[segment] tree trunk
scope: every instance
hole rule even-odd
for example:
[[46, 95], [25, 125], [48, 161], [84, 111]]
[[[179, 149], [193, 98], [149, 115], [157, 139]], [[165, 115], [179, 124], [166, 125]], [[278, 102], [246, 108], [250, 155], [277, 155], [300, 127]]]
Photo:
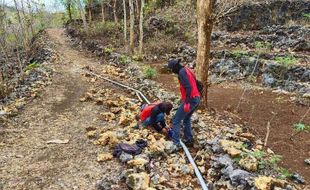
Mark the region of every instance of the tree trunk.
[[144, 0], [141, 0], [141, 4], [140, 17], [139, 27], [140, 31], [139, 46], [139, 54], [142, 55], [143, 53], [143, 39], [144, 35], [143, 30], [144, 11], [143, 12], [144, 8]]
[[67, 4], [66, 9], [67, 7], [67, 13], [69, 17], [70, 22], [72, 19], [72, 12], [71, 8], [72, 4], [71, 0], [67, 0]]
[[30, 16], [31, 20], [30, 18], [31, 22], [30, 25], [32, 37], [33, 36], [35, 35], [35, 31], [33, 27], [34, 20], [32, 10], [31, 4], [30, 0], [27, 0], [28, 11], [29, 11]]
[[89, 0], [88, 7], [89, 21], [90, 24], [92, 20], [92, 11], [91, 13], [92, 7], [92, 0]]
[[101, 3], [101, 9], [102, 19], [102, 23], [105, 23], [105, 17], [104, 4], [104, 0], [102, 0]]
[[126, 0], [123, 0], [123, 8], [124, 16], [123, 21], [124, 19], [123, 23], [124, 21], [124, 38], [125, 46], [127, 46], [127, 17], [126, 4]]
[[[138, 0], [135, 0], [135, 7], [136, 5], [135, 9], [136, 11], [135, 14], [136, 12], [135, 16], [138, 17], [140, 15], [139, 10], [139, 5]], [[137, 17], [136, 19], [138, 19]]]
[[117, 5], [116, 7], [117, 3], [117, 0], [114, 0], [113, 9], [114, 20], [117, 24], [118, 23], [117, 10]]
[[208, 80], [209, 60], [210, 56], [211, 40], [211, 35], [213, 27], [212, 11], [213, 11], [214, 0], [197, 0], [197, 11], [198, 33], [198, 44], [197, 51], [196, 68], [197, 78], [202, 81], [202, 82], [204, 86], [204, 91], [202, 95], [202, 100], [204, 105], [207, 106], [207, 101], [208, 95], [207, 97], [208, 89]]
[[81, 0], [77, 0], [80, 14], [81, 19], [82, 17], [84, 29], [87, 30], [88, 28], [88, 26], [84, 12], [81, 2]]
[[28, 47], [27, 49], [27, 41], [25, 32], [24, 27], [24, 25], [21, 17], [20, 12], [18, 8], [18, 5], [16, 0], [14, 0], [14, 3], [17, 14], [18, 21], [20, 26], [21, 31], [20, 32], [22, 36], [22, 40], [23, 44], [25, 50], [27, 51]]
[[134, 50], [134, 18], [135, 20], [134, 13], [134, 7], [133, 0], [129, 0], [130, 12], [130, 53], [133, 54]]

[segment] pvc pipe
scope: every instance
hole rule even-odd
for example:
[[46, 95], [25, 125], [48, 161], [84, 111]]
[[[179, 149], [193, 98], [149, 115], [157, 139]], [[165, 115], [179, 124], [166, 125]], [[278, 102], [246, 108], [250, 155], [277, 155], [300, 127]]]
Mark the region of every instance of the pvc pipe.
[[[204, 180], [194, 160], [185, 144], [180, 140], [181, 145], [187, 157], [194, 169], [195, 175], [196, 175], [198, 179], [202, 189], [204, 190], [208, 190], [208, 189]], [[138, 90], [123, 84], [118, 82], [102, 76], [97, 74], [90, 71], [83, 71], [91, 75], [95, 76], [99, 78], [107, 81], [111, 83], [122, 87], [133, 91], [137, 93], [146, 103], [150, 104], [150, 102], [142, 92]]]

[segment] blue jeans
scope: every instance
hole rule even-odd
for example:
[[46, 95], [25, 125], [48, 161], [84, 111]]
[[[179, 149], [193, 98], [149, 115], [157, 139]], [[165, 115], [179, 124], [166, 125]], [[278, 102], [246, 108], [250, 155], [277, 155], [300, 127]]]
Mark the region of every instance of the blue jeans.
[[184, 135], [185, 141], [189, 141], [193, 139], [191, 124], [191, 117], [198, 106], [200, 102], [200, 98], [198, 96], [197, 98], [191, 99], [189, 103], [190, 103], [190, 112], [186, 113], [184, 110], [184, 103], [181, 104], [176, 113], [174, 117], [172, 122], [173, 126], [172, 131], [172, 139], [175, 145], [176, 144], [180, 144], [180, 126], [182, 121], [183, 121], [184, 131]]
[[[162, 122], [165, 122], [165, 117], [164, 113], [161, 113], [156, 116], [155, 123]], [[148, 126], [155, 124], [154, 123], [150, 123], [151, 121], [151, 117], [148, 117], [143, 123], [143, 124], [145, 127]]]

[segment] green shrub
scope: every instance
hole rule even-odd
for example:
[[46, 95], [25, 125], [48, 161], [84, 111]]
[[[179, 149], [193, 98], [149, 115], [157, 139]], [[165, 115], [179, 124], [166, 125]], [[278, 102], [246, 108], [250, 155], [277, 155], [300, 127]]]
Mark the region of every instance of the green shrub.
[[280, 155], [273, 155], [269, 158], [268, 162], [269, 160], [270, 165], [274, 167], [275, 169], [277, 167], [278, 163], [282, 160], [282, 156]]
[[33, 63], [32, 63], [28, 65], [27, 66], [25, 69], [25, 71], [27, 71], [37, 68], [39, 68], [41, 65], [35, 62]]
[[304, 131], [308, 131], [309, 133], [310, 129], [310, 126], [304, 125], [306, 124], [298, 123], [296, 124], [294, 124], [293, 128], [297, 131], [301, 131], [299, 132]]
[[156, 69], [149, 67], [147, 67], [144, 71], [144, 76], [149, 79], [153, 79], [157, 76], [157, 72]]
[[104, 53], [111, 54], [114, 50], [114, 48], [110, 47], [105, 47], [104, 49]]
[[247, 51], [240, 48], [238, 48], [232, 51], [233, 56], [237, 58], [241, 58], [243, 56], [247, 56], [248, 54], [248, 52]]
[[122, 27], [121, 24], [109, 21], [104, 22], [106, 23], [98, 22], [96, 22], [93, 27], [92, 26], [89, 30], [89, 33], [96, 36], [96, 35], [105, 36], [115, 36], [121, 32], [122, 31]]
[[143, 61], [143, 56], [141, 55], [133, 55], [132, 58], [134, 61], [140, 61], [138, 62]]
[[255, 41], [255, 45], [254, 43], [255, 49], [271, 49], [271, 43], [267, 42]]
[[279, 178], [282, 179], [286, 179], [291, 177], [293, 175], [287, 170], [289, 169], [282, 168], [278, 168], [278, 171], [280, 174]]
[[310, 19], [310, 13], [303, 13], [303, 15], [302, 13], [303, 17], [308, 18], [306, 19]]
[[288, 67], [297, 63], [298, 60], [294, 57], [292, 56], [286, 56], [284, 57], [276, 57], [275, 59], [278, 63], [282, 64], [287, 67]]
[[130, 62], [130, 58], [129, 57], [125, 55], [121, 55], [119, 59], [119, 63], [123, 64], [124, 65]]

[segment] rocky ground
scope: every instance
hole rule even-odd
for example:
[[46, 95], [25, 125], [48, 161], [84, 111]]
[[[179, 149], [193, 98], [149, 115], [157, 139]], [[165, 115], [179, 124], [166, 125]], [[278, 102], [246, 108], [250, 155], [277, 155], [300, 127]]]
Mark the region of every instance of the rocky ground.
[[[266, 154], [262, 149], [263, 147], [260, 140], [256, 140], [253, 134], [249, 133], [228, 118], [223, 118], [219, 115], [199, 111], [199, 114], [195, 115], [194, 127], [197, 137], [197, 146], [192, 152], [202, 172], [209, 180], [209, 186], [217, 188], [226, 188], [233, 189], [238, 187], [242, 189], [246, 189], [255, 186], [262, 189], [267, 189], [276, 184], [284, 188], [283, 180], [278, 181], [269, 177], [257, 177], [260, 175], [269, 175], [283, 177], [283, 174], [278, 175], [270, 168], [276, 168], [271, 164], [278, 156], [270, 150]], [[133, 188], [146, 187], [144, 183], [138, 183], [142, 178], [144, 182], [151, 177], [151, 186], [160, 189], [182, 189], [186, 187], [190, 189], [199, 187], [196, 180], [193, 175], [193, 171], [183, 154], [170, 154], [171, 143], [167, 141], [160, 135], [155, 135], [151, 132], [147, 130], [140, 130], [120, 127], [121, 129], [113, 128], [116, 132], [102, 132], [99, 136], [96, 127], [88, 134], [92, 137], [98, 135], [97, 139], [92, 140], [96, 144], [109, 144], [113, 146], [115, 143], [121, 141], [124, 133], [133, 135], [134, 138], [129, 138], [127, 143], [131, 143], [140, 138], [148, 140], [148, 146], [141, 155], [135, 157], [124, 155], [120, 158], [122, 162], [127, 162], [127, 168], [124, 179]], [[173, 102], [177, 102], [177, 97], [172, 93], [168, 93], [164, 90], [160, 89], [160, 85], [155, 82], [144, 78], [138, 67], [133, 65], [129, 59], [125, 64], [121, 59], [122, 55], [117, 53], [110, 53], [107, 55], [98, 55], [103, 57], [115, 68], [108, 67], [103, 72], [124, 83], [131, 81], [130, 85], [141, 90], [154, 99], [169, 100]], [[110, 108], [109, 112], [103, 114], [105, 120], [116, 120], [120, 126], [123, 122], [123, 118], [129, 117], [129, 124], [134, 121], [134, 116], [137, 110], [127, 106], [122, 103], [115, 103], [111, 104], [111, 99], [105, 96], [105, 101]], [[96, 54], [100, 52], [100, 44], [88, 45], [92, 42], [81, 41], [77, 38], [72, 38], [74, 44], [89, 50]], [[96, 90], [93, 92], [89, 92], [82, 100], [89, 100], [92, 102], [102, 102], [102, 94]], [[112, 159], [111, 148], [109, 153], [101, 155], [98, 159], [107, 160]], [[73, 29], [69, 29], [69, 34], [75, 33]], [[125, 107], [126, 111], [119, 112], [118, 110]], [[113, 135], [112, 139], [107, 137]], [[94, 68], [87, 68], [93, 71]], [[245, 178], [249, 180], [239, 180]], [[125, 68], [120, 70], [118, 67]], [[295, 188], [290, 186], [287, 188]]]
[[[57, 50], [54, 56], [59, 58], [55, 61], [46, 62], [43, 67], [54, 71], [45, 84], [49, 84], [42, 92], [35, 95], [36, 99], [25, 98], [23, 106], [19, 107], [19, 100], [12, 98], [12, 102], [3, 106], [2, 117], [6, 122], [1, 122], [1, 173], [0, 177], [2, 189], [129, 189], [200, 189], [199, 185], [192, 168], [183, 152], [172, 153], [172, 143], [161, 135], [149, 129], [136, 129], [135, 117], [138, 112], [140, 101], [136, 95], [113, 86], [85, 72], [89, 70], [102, 75], [108, 76], [143, 91], [153, 100], [167, 100], [177, 103], [178, 99], [176, 95], [160, 88], [158, 83], [144, 78], [140, 68], [129, 60], [125, 60], [121, 54], [101, 51], [106, 54], [105, 65], [76, 49], [72, 49], [71, 44], [67, 42], [62, 30], [48, 30], [48, 37], [54, 42], [46, 45], [51, 49]], [[263, 151], [263, 142], [228, 117], [224, 117], [214, 112], [199, 110], [192, 120], [197, 143], [191, 152], [210, 189], [250, 189], [255, 187], [259, 189], [270, 189], [274, 187], [281, 189], [301, 189], [302, 187], [295, 184], [306, 183], [299, 175], [287, 176], [284, 168], [278, 166], [280, 157], [271, 150]], [[147, 140], [147, 147], [143, 149], [141, 154], [134, 156], [122, 153], [119, 158], [115, 158], [111, 155], [117, 143], [134, 143], [139, 139]], [[80, 40], [74, 39], [75, 46], [81, 44]], [[18, 115], [12, 118], [12, 112]], [[94, 53], [101, 53], [96, 49]], [[35, 71], [43, 68], [36, 68]]]

